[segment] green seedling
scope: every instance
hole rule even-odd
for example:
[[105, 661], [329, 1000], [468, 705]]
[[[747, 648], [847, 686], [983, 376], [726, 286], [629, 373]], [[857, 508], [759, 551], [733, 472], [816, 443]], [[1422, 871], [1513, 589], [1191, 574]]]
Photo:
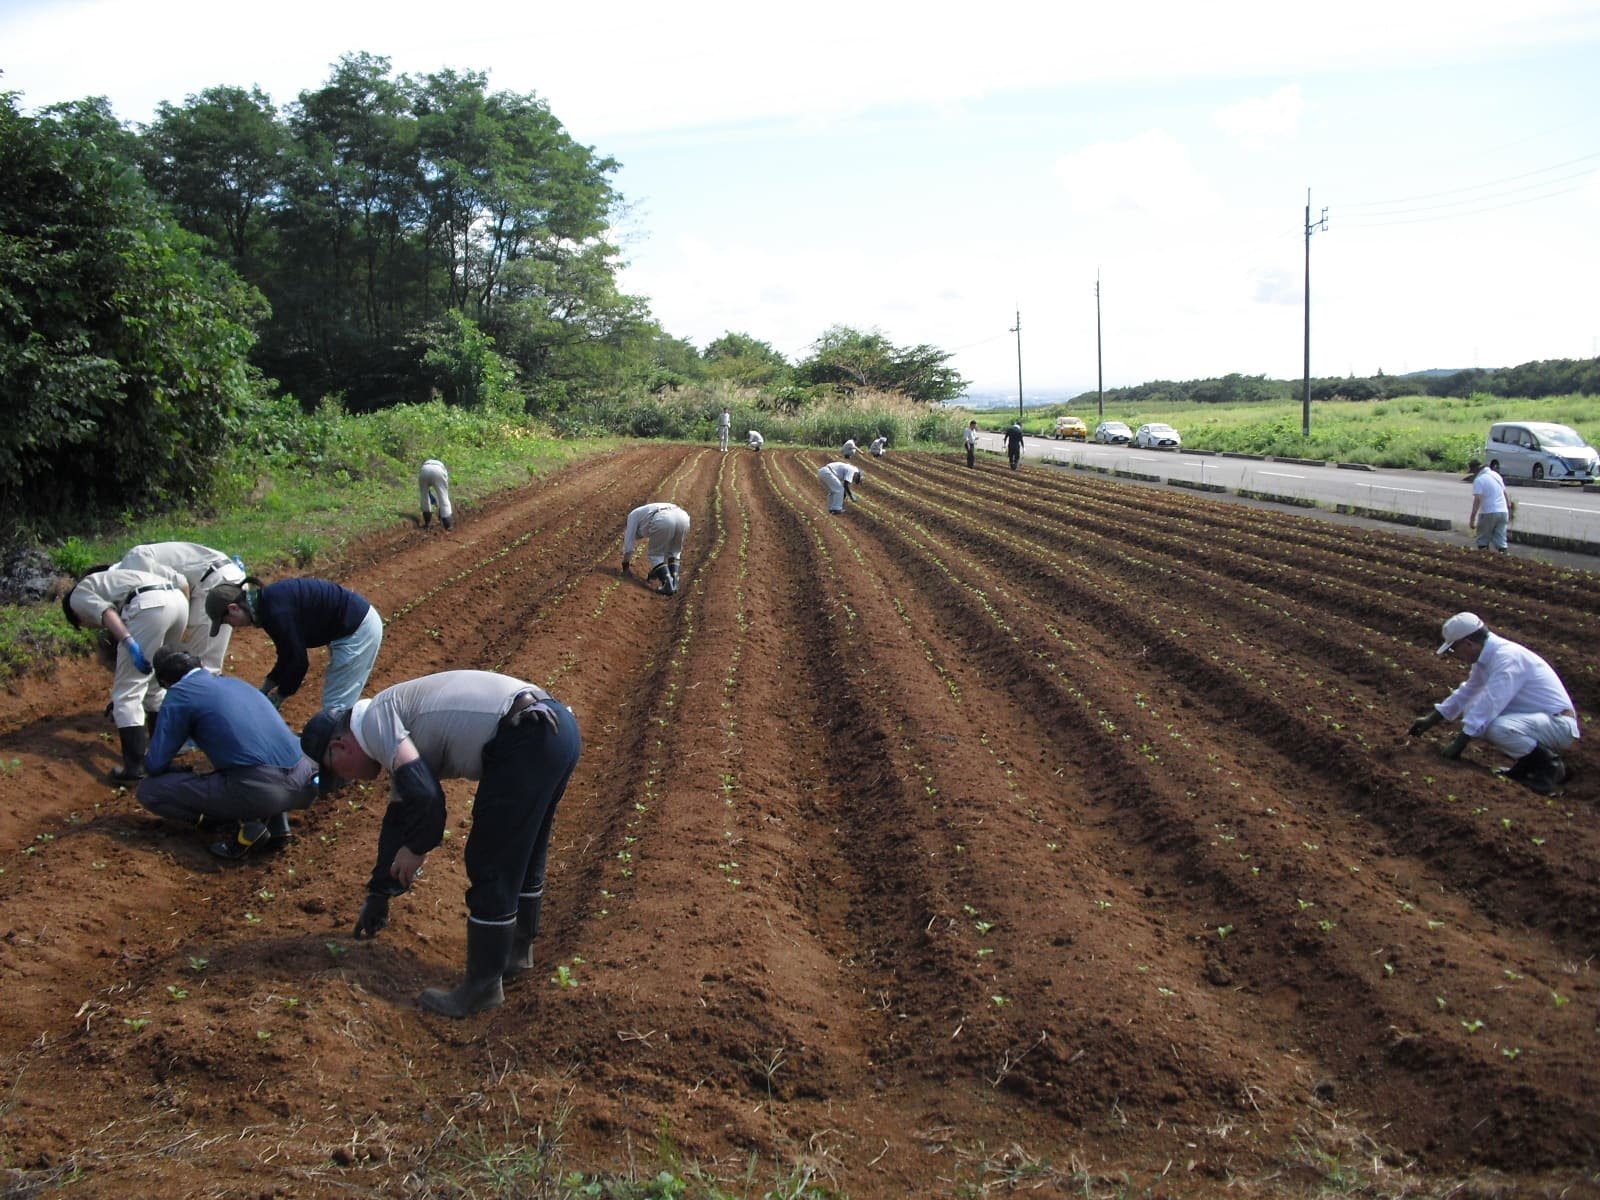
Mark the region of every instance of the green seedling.
[[297, 996], [288, 996], [281, 999], [282, 1006], [288, 1009], [292, 1009], [298, 1006], [300, 1002]]
[[339, 943], [330, 941], [325, 944], [325, 948], [330, 955], [336, 959], [346, 951]]
[[1323, 933], [1331, 932], [1336, 926], [1335, 922], [1327, 919], [1318, 920], [1318, 927]]
[[560, 987], [567, 988], [576, 988], [578, 984], [569, 967], [563, 964], [556, 967], [556, 975], [551, 978], [550, 982]]
[[205, 958], [196, 956], [191, 956], [188, 961], [189, 968], [192, 972], [199, 973], [204, 971], [209, 964], [209, 960]]
[[243, 919], [246, 923], [253, 926], [261, 923], [262, 919], [254, 913], [246, 912]]
[[166, 990], [170, 998], [175, 1001], [180, 1001], [188, 998], [189, 994], [188, 990], [176, 985], [167, 985]]
[[124, 1018], [122, 1022], [136, 1032], [141, 1030], [150, 1023], [150, 1019], [146, 1018]]
[[96, 870], [104, 870], [107, 864], [102, 861], [91, 861], [91, 869]]
[[1442, 928], [1445, 923], [1442, 921], [1431, 919], [1427, 921], [1427, 926], [1430, 931], [1434, 931], [1440, 928]]
[[1508, 968], [1503, 971], [1504, 978], [1514, 982], [1522, 980], [1524, 976], [1514, 970]]
[[1100, 911], [1104, 911], [1114, 906], [1112, 901], [1106, 900], [1095, 900], [1093, 903], [1095, 908]]
[[1483, 1028], [1485, 1023], [1480, 1019], [1473, 1019], [1469, 1021], [1465, 1020], [1460, 1022], [1461, 1026], [1469, 1033], [1475, 1033], [1479, 1031]]
[[1216, 933], [1220, 939], [1226, 939], [1234, 930], [1234, 926], [1230, 924], [1217, 927]]
[[1296, 903], [1300, 911], [1303, 911], [1315, 906], [1315, 902], [1307, 901], [1303, 899], [1297, 898]]
[[1007, 997], [1000, 995], [994, 995], [990, 997], [996, 1007], [1004, 1007], [1011, 1002]]
[[266, 1030], [257, 1030], [255, 1035], [258, 1040], [264, 1042], [271, 1039], [272, 1035], [271, 1032]]
[[1514, 1060], [1520, 1055], [1520, 1048], [1514, 1047], [1507, 1047], [1502, 1049], [1502, 1054], [1510, 1060]]
[[992, 955], [994, 952], [993, 948], [985, 947], [977, 950], [976, 954], [979, 958], [983, 958]]
[[1435, 996], [1436, 1007], [1441, 1011], [1445, 1010], [1447, 1007], [1447, 1002], [1445, 998], [1441, 996]]
[[1394, 973], [1395, 969], [1392, 963], [1387, 962], [1383, 964], [1383, 970], [1386, 977], [1392, 977]]
[[259, 898], [264, 901], [271, 901], [274, 897], [274, 892], [264, 887], [257, 892]]
[[974, 926], [981, 935], [985, 935], [995, 927], [995, 923], [986, 921], [977, 921]]
[[1564, 1006], [1569, 1002], [1569, 998], [1562, 995], [1552, 990], [1551, 995], [1554, 1005], [1559, 1008]]

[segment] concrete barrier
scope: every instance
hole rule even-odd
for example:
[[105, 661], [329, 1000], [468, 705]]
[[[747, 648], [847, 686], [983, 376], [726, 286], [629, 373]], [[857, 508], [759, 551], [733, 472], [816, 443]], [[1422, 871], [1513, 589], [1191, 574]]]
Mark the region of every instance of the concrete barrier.
[[1335, 464], [1336, 468], [1343, 469], [1365, 471], [1369, 472], [1376, 469], [1370, 464], [1362, 463], [1339, 462]]
[[1447, 518], [1430, 517], [1414, 514], [1374, 509], [1363, 506], [1340, 503], [1335, 506], [1335, 511], [1342, 514], [1354, 515], [1416, 527], [1441, 531], [1447, 531], [1453, 528], [1453, 522]]
[[1250, 489], [1241, 488], [1236, 490], [1235, 494], [1242, 497], [1304, 508], [1315, 508], [1319, 505], [1315, 500], [1303, 497], [1282, 495]]
[[1174, 478], [1169, 478], [1165, 481], [1171, 486], [1186, 488], [1198, 491], [1216, 493], [1224, 493], [1228, 490], [1224, 485], [1216, 483], [1206, 483], [1194, 480]]

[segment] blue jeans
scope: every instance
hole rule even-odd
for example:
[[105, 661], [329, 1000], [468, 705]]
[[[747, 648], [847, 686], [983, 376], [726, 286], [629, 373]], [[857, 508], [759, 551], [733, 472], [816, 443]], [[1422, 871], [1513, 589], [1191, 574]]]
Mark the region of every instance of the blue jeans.
[[375, 608], [369, 606], [366, 617], [353, 633], [329, 643], [330, 661], [324, 683], [322, 702], [324, 708], [352, 706], [360, 697], [375, 663], [383, 637], [383, 622]]

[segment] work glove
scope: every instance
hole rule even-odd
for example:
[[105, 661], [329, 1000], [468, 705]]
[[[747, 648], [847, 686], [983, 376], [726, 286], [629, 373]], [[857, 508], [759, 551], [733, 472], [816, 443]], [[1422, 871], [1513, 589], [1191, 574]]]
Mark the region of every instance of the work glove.
[[138, 641], [130, 634], [123, 640], [134, 666], [141, 672], [147, 674], [153, 670], [151, 664], [145, 655]]
[[1464, 732], [1458, 734], [1440, 750], [1442, 758], [1453, 760], [1457, 759], [1474, 738]]
[[387, 926], [389, 919], [389, 897], [380, 893], [368, 892], [354, 929], [354, 936], [358, 939], [371, 938]]
[[1431, 710], [1426, 714], [1416, 719], [1409, 728], [1409, 736], [1415, 737], [1420, 736], [1437, 724], [1443, 719], [1442, 715], [1436, 708]]

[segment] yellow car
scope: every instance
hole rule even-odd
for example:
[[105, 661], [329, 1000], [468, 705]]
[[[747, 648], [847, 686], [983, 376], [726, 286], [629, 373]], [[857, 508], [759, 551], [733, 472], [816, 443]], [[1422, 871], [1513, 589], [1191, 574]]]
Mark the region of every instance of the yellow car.
[[1066, 439], [1082, 441], [1087, 441], [1088, 430], [1085, 422], [1079, 418], [1067, 416], [1063, 416], [1056, 419], [1053, 437], [1057, 439]]

